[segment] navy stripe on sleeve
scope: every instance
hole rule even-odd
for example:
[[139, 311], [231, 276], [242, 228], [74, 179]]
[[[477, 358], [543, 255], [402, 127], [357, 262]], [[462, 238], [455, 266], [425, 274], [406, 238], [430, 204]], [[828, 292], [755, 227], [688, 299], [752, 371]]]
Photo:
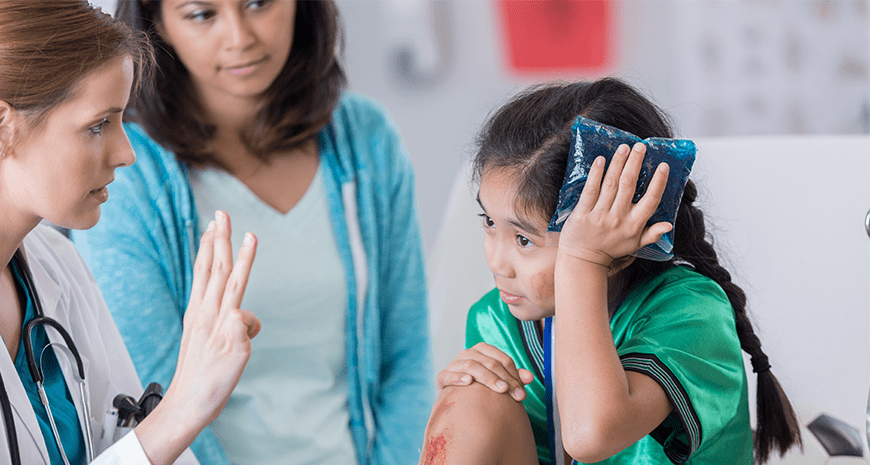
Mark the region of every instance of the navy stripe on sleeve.
[[666, 395], [675, 408], [678, 417], [688, 439], [688, 445], [678, 440], [674, 440], [674, 434], [671, 428], [658, 427], [650, 435], [663, 445], [665, 454], [673, 463], [678, 464], [685, 462], [693, 452], [699, 448], [702, 438], [701, 424], [689, 398], [680, 382], [665, 364], [660, 361], [655, 355], [649, 354], [631, 353], [619, 357], [625, 370], [641, 373], [654, 379], [664, 390]]

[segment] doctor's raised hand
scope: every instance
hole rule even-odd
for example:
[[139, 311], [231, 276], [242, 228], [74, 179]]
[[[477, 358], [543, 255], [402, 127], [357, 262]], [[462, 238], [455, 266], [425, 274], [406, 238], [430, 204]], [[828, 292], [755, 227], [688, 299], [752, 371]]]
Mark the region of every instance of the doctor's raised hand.
[[[199, 432], [216, 418], [226, 404], [250, 356], [252, 339], [260, 331], [260, 322], [251, 311], [239, 309], [256, 251], [257, 240], [253, 234], [247, 232], [234, 265], [230, 240], [231, 228], [229, 215], [218, 210], [201, 239], [199, 250], [195, 263], [191, 297], [184, 318], [184, 329], [178, 363], [173, 379], [161, 403], [136, 429], [145, 451], [152, 463], [171, 463], [194, 439]], [[175, 440], [181, 448], [165, 447]]]

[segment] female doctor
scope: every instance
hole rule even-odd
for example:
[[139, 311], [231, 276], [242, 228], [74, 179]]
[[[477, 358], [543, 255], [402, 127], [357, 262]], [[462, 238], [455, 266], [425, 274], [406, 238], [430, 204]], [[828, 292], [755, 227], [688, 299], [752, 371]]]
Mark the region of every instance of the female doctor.
[[112, 445], [114, 422], [105, 415], [118, 393], [138, 397], [143, 392], [132, 362], [92, 277], [70, 241], [40, 221], [44, 219], [68, 228], [90, 228], [96, 223], [115, 169], [132, 164], [135, 158], [120, 121], [134, 82], [150, 59], [149, 48], [125, 26], [81, 0], [5, 0], [0, 3], [0, 261], [0, 333], [4, 349], [0, 355], [0, 463], [50, 464], [129, 463], [196, 463], [187, 448], [199, 432], [219, 414], [241, 374], [250, 354], [250, 342], [261, 326], [252, 313], [239, 309], [256, 247], [256, 238], [248, 233], [233, 266], [229, 217], [218, 211], [202, 238], [194, 269], [193, 288], [184, 321], [184, 330], [176, 372], [161, 403], [131, 431]]

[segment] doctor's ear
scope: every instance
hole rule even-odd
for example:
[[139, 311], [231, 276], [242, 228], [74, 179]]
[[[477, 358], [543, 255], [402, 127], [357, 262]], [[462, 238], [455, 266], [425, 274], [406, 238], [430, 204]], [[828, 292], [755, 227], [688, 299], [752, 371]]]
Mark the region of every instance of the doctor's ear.
[[8, 103], [0, 99], [0, 159], [8, 157], [12, 150], [16, 139], [16, 135], [20, 135], [23, 131], [26, 124], [26, 119]]

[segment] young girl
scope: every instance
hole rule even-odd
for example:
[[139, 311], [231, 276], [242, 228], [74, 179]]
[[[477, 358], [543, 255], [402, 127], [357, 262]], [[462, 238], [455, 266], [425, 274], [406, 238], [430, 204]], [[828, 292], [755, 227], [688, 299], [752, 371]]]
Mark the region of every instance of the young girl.
[[[429, 421], [421, 463], [455, 464], [596, 462], [630, 464], [698, 463], [741, 464], [753, 463], [753, 434], [750, 428], [746, 378], [740, 349], [752, 356], [753, 371], [758, 374], [757, 427], [754, 440], [755, 460], [764, 462], [772, 450], [782, 452], [801, 441], [792, 408], [778, 384], [746, 314], [745, 295], [718, 261], [714, 247], [707, 240], [702, 212], [693, 205], [698, 190], [689, 180], [675, 221], [674, 258], [664, 263], [645, 260], [629, 255], [672, 229], [670, 223], [645, 224], [658, 205], [667, 177], [668, 165], [660, 164], [645, 195], [635, 204], [631, 203], [645, 150], [643, 144], [619, 147], [605, 174], [602, 156], [594, 163], [582, 195], [557, 240], [547, 236], [546, 227], [555, 209], [569, 153], [570, 128], [578, 114], [642, 137], [673, 137], [663, 114], [638, 92], [617, 79], [595, 81], [531, 88], [501, 108], [483, 129], [474, 163], [484, 228], [486, 258], [498, 287], [473, 306], [468, 315], [467, 348], [437, 378], [442, 390]], [[515, 400], [524, 400], [524, 411]]]

